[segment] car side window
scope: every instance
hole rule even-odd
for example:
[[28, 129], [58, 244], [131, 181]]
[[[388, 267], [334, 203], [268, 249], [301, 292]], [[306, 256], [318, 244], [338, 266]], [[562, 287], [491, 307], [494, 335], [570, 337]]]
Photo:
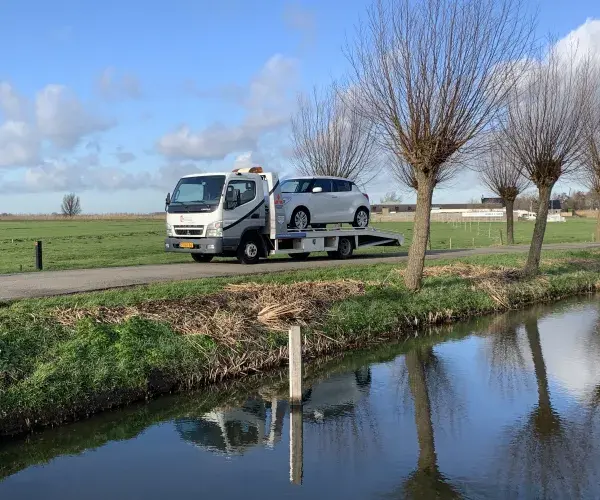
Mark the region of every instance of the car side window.
[[322, 188], [322, 192], [327, 193], [331, 192], [333, 191], [332, 187], [332, 183], [330, 179], [316, 179], [313, 185], [313, 189], [316, 187], [320, 187]]
[[235, 190], [239, 191], [239, 197], [237, 198], [237, 202], [231, 203], [226, 203], [224, 207], [227, 210], [231, 210], [254, 200], [256, 196], [256, 184], [254, 181], [240, 180], [234, 180], [229, 182], [227, 189], [227, 195]]
[[338, 192], [348, 192], [352, 191], [352, 185], [349, 181], [341, 180], [335, 180], [334, 183], [336, 187]]

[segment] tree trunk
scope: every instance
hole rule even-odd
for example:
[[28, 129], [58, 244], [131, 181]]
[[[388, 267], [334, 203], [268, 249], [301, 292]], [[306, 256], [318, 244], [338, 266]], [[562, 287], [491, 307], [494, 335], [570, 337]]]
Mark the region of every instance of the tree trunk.
[[408, 289], [414, 291], [420, 289], [422, 282], [422, 276], [429, 235], [431, 212], [432, 196], [435, 183], [432, 179], [423, 175], [419, 175], [418, 179], [417, 200], [413, 229], [413, 236], [408, 256], [407, 268], [405, 278], [405, 284]]
[[506, 233], [507, 235], [507, 245], [514, 245], [514, 200], [505, 200], [507, 223]]
[[532, 318], [525, 321], [525, 328], [528, 339], [529, 346], [531, 351], [538, 391], [538, 403], [539, 407], [546, 411], [551, 411], [551, 404], [547, 372], [545, 362], [543, 356], [537, 319]]
[[539, 193], [539, 202], [535, 225], [530, 247], [528, 258], [525, 268], [525, 274], [532, 276], [539, 272], [539, 267], [544, 236], [546, 228], [552, 186], [543, 186], [538, 187]]

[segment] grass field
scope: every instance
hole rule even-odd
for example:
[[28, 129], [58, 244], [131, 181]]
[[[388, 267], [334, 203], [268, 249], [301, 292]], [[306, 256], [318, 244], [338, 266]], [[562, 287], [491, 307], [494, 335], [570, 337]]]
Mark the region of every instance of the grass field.
[[[89, 219], [81, 220], [47, 220], [13, 221], [0, 220], [0, 273], [34, 271], [34, 241], [43, 240], [44, 269], [51, 270], [184, 262], [191, 262], [189, 255], [168, 254], [163, 251], [163, 240], [165, 236], [164, 221], [156, 218], [122, 219]], [[434, 222], [431, 229], [432, 249], [464, 248], [500, 245], [500, 230], [505, 235], [505, 225], [501, 223], [476, 223], [458, 224]], [[593, 241], [596, 223], [595, 219], [576, 219], [561, 223], [548, 223], [545, 243], [589, 242]], [[387, 222], [375, 224], [379, 228], [403, 233], [406, 239], [406, 250], [410, 242], [412, 231], [412, 222]], [[515, 226], [515, 239], [517, 244], [525, 244], [529, 242], [533, 228], [533, 222], [518, 222]], [[397, 248], [370, 248], [369, 252], [397, 252]]]

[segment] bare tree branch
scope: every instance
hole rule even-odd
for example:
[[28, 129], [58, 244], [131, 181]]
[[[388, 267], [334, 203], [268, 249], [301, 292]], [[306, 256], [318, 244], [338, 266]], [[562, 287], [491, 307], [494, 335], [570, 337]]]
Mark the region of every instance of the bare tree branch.
[[488, 146], [487, 154], [482, 163], [479, 175], [481, 180], [491, 191], [502, 199], [506, 208], [507, 226], [507, 244], [514, 244], [514, 204], [517, 197], [520, 194], [529, 186], [529, 180], [522, 175], [520, 170], [516, 165], [517, 159], [510, 152], [503, 143], [503, 136], [497, 133], [490, 135]]
[[357, 41], [345, 51], [352, 68], [351, 81], [359, 96], [361, 112], [373, 122], [383, 148], [397, 158], [400, 178], [415, 186], [417, 193], [414, 233], [409, 255], [406, 284], [412, 290], [420, 288], [429, 230], [431, 202], [434, 187], [452, 177], [474, 150], [477, 136], [495, 116], [513, 86], [524, 70], [523, 58], [528, 52], [535, 23], [523, 13], [522, 0], [376, 0], [366, 21], [357, 28]]
[[294, 145], [293, 164], [302, 175], [326, 175], [347, 178], [364, 185], [373, 179], [380, 169], [379, 159], [373, 126], [360, 114], [354, 98], [346, 91], [334, 85], [321, 92], [315, 87], [311, 96], [300, 95], [298, 99], [298, 112], [292, 119], [292, 137]]
[[503, 134], [506, 145], [522, 174], [533, 182], [539, 191], [539, 206], [526, 269], [527, 274], [538, 273], [542, 246], [546, 225], [550, 198], [553, 187], [561, 177], [575, 173], [579, 169], [584, 156], [587, 121], [589, 117], [589, 109], [593, 108], [593, 90], [590, 59], [575, 57], [575, 52], [566, 55], [558, 52], [555, 45], [551, 45], [547, 53], [532, 64], [520, 86], [512, 90], [507, 112], [503, 118]]

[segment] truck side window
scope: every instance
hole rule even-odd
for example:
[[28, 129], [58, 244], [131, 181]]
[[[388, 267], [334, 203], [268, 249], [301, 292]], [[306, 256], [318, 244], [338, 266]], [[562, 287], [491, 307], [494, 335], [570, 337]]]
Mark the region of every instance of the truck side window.
[[237, 204], [233, 207], [226, 207], [226, 209], [232, 209], [250, 202], [256, 198], [256, 184], [254, 181], [242, 180], [231, 180], [228, 185], [227, 190], [239, 190], [239, 204]]

